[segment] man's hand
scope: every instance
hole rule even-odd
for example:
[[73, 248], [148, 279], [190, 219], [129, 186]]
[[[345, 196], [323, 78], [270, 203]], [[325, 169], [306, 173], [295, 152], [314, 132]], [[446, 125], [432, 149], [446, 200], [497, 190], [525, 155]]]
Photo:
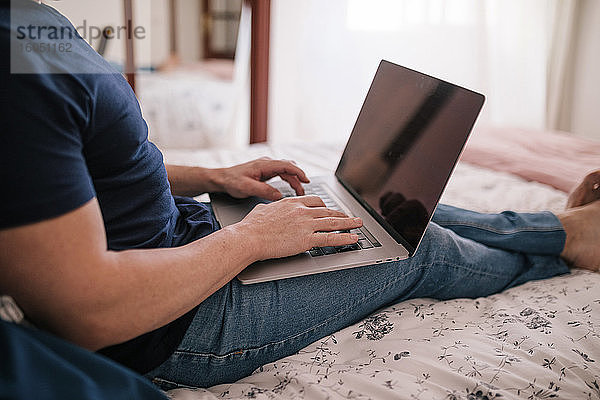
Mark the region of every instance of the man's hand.
[[265, 182], [276, 176], [278, 176], [289, 184], [295, 191], [298, 196], [304, 195], [304, 190], [301, 183], [308, 183], [309, 181], [304, 172], [291, 161], [283, 160], [274, 160], [264, 157], [259, 159], [231, 167], [216, 170], [216, 181], [221, 187], [220, 191], [225, 192], [234, 197], [239, 198], [243, 198], [251, 196], [255, 196], [274, 201], [281, 199], [283, 195], [276, 189]]
[[353, 229], [362, 226], [361, 218], [352, 218], [340, 212], [326, 208], [322, 200], [316, 196], [302, 196], [304, 197], [289, 198], [268, 204], [258, 204], [240, 223], [231, 226], [242, 231], [257, 260], [283, 257], [297, 254], [317, 246], [339, 246], [352, 244], [357, 242], [358, 236], [354, 234], [334, 232]]
[[173, 194], [189, 196], [194, 196], [207, 192], [224, 192], [236, 198], [243, 198], [251, 196], [255, 196], [274, 201], [281, 199], [283, 195], [265, 181], [277, 176], [289, 183], [299, 197], [305, 194], [301, 183], [308, 183], [309, 181], [305, 174], [294, 162], [285, 160], [275, 160], [265, 157], [253, 161], [227, 168], [211, 169], [196, 167], [187, 167], [171, 165], [166, 166]]

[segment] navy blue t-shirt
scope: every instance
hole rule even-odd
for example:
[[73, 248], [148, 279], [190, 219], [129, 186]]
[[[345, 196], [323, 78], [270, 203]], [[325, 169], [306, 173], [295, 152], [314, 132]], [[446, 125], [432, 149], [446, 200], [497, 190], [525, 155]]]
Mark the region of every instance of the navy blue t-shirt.
[[[21, 20], [24, 26], [66, 27], [75, 30], [68, 20], [52, 8], [29, 0], [13, 2], [11, 26], [11, 2], [2, 0], [0, 8], [0, 50], [3, 55], [0, 65], [3, 104], [0, 113], [0, 180], [2, 187], [0, 229], [32, 223], [55, 217], [77, 208], [96, 197], [100, 206], [106, 232], [108, 249], [115, 250], [180, 246], [215, 231], [213, 215], [206, 206], [190, 199], [172, 197], [161, 152], [147, 139], [147, 126], [142, 117], [138, 102], [127, 81], [79, 37], [70, 39], [69, 53], [64, 48], [47, 51], [21, 45], [30, 39], [34, 43], [53, 43], [57, 38], [46, 36], [53, 31], [47, 29], [41, 32], [44, 36], [31, 38], [28, 31], [20, 28]], [[195, 310], [191, 310], [188, 314], [166, 326], [128, 342], [100, 351], [110, 357], [142, 373], [149, 371], [168, 358], [183, 337]], [[10, 54], [10, 35], [18, 44]], [[21, 74], [11, 73], [11, 61], [15, 72], [27, 71], [36, 73]]]

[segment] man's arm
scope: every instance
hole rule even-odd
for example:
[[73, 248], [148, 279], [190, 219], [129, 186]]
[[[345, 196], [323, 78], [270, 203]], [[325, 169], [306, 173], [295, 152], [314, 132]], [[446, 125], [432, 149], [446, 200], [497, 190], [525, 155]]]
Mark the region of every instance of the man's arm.
[[205, 168], [180, 166], [167, 164], [166, 167], [172, 194], [192, 197], [203, 193], [218, 192], [225, 192], [235, 197], [241, 198], [251, 196], [256, 196], [271, 200], [278, 200], [282, 198], [281, 192], [264, 182], [274, 177], [278, 176], [289, 183], [299, 196], [304, 195], [304, 190], [301, 184], [310, 182], [304, 172], [291, 161], [283, 160], [273, 160], [266, 157], [228, 168], [209, 169]]
[[219, 192], [218, 173], [218, 169], [214, 169], [199, 167], [182, 166], [169, 164], [165, 164], [172, 194], [175, 195], [193, 197], [203, 193]]
[[306, 196], [257, 206], [244, 220], [182, 247], [166, 249], [129, 250], [120, 252], [108, 251], [102, 216], [96, 199], [60, 217], [20, 227], [0, 230], [0, 292], [12, 296], [23, 309], [29, 319], [36, 324], [84, 347], [94, 350], [125, 341], [162, 326], [187, 312], [221, 287], [252, 262], [262, 259], [292, 255], [316, 246], [349, 244], [357, 241], [356, 235], [324, 232], [349, 229], [362, 225], [360, 221], [326, 208], [318, 197]]

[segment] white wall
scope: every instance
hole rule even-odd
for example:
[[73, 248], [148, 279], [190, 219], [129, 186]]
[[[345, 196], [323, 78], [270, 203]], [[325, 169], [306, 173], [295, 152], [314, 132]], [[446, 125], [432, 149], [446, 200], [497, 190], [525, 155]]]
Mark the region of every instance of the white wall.
[[[114, 26], [123, 25], [124, 17], [123, 0], [105, 0], [101, 2], [97, 2], [92, 0], [81, 1], [75, 0], [63, 0], [59, 1], [45, 1], [46, 4], [55, 8], [68, 18], [75, 27], [81, 26], [85, 20], [88, 26], [93, 26], [101, 28], [107, 26]], [[122, 40], [118, 42], [114, 41], [107, 46], [105, 57], [110, 60], [120, 64], [124, 64], [125, 54], [125, 42]], [[97, 46], [97, 41], [92, 41], [88, 36], [88, 41], [95, 49]]]
[[178, 43], [178, 50], [181, 61], [186, 62], [198, 61], [201, 57], [202, 41], [202, 30], [200, 26], [201, 6], [201, 2], [196, 0], [195, 1], [185, 0], [177, 0], [176, 5], [177, 37]]
[[[136, 62], [139, 67], [158, 66], [168, 58], [170, 49], [170, 14], [168, 0], [141, 0], [133, 2], [135, 26], [142, 26], [146, 32], [146, 39], [135, 41], [135, 54]], [[88, 25], [93, 25], [98, 27], [111, 26], [119, 26], [124, 24], [123, 0], [63, 0], [59, 1], [47, 0], [47, 4], [57, 9], [71, 20], [77, 28], [86, 20]], [[179, 0], [175, 3], [177, 12], [176, 19], [178, 26], [177, 38], [182, 61], [197, 61], [201, 57], [200, 1]], [[120, 65], [124, 65], [125, 55], [125, 41], [110, 40], [104, 57], [110, 61]], [[97, 48], [97, 41], [92, 41], [92, 46]]]
[[[150, 65], [157, 66], [161, 64], [167, 60], [170, 54], [170, 44], [169, 9], [168, 0], [146, 0], [142, 2], [138, 1], [134, 3], [134, 7], [137, 3], [146, 4], [150, 4], [150, 7], [145, 7], [150, 13], [150, 29], [151, 50], [150, 54], [146, 56], [138, 51], [136, 55], [136, 59], [141, 65], [146, 66]], [[136, 7], [136, 12], [140, 12], [140, 7]]]
[[599, 115], [600, 105], [600, 0], [582, 0], [581, 9], [573, 81], [571, 121], [571, 131], [577, 135], [600, 139], [600, 119]]

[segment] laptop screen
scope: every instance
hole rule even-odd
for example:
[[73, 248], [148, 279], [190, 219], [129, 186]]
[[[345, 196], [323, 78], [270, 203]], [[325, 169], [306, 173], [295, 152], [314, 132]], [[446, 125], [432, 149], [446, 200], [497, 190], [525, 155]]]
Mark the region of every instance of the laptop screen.
[[386, 61], [381, 61], [336, 171], [336, 177], [399, 243], [403, 244], [412, 255], [418, 246], [483, 104], [484, 96], [474, 92]]

